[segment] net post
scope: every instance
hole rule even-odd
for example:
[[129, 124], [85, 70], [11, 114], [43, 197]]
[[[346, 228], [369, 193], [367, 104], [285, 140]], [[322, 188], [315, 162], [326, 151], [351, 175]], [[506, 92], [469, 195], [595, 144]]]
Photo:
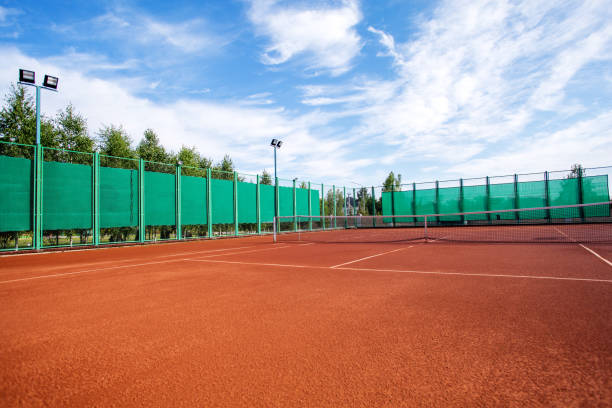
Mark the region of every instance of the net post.
[[237, 173], [235, 170], [233, 173], [233, 205], [234, 227], [234, 236], [238, 236], [239, 234], [238, 210], [238, 191], [237, 187], [238, 183], [237, 177]]
[[374, 186], [371, 187], [372, 199], [372, 207], [373, 223], [373, 227], [376, 227], [376, 215], [375, 196], [375, 191]]
[[337, 228], [337, 222], [336, 218], [337, 214], [336, 209], [336, 192], [335, 185], [332, 185], [332, 190], [333, 210], [333, 217], [334, 215], [333, 222], [333, 227], [334, 229]]
[[352, 211], [352, 215], [355, 216], [357, 215], [357, 211], [355, 210], [355, 206], [357, 202], [356, 190], [357, 189], [353, 188], [353, 200]]
[[[518, 186], [518, 175], [514, 173], [514, 184], [513, 182], [514, 188], [514, 205], [515, 209], [519, 209], [519, 205], [520, 205], [519, 201]], [[520, 215], [519, 216], [519, 211], [515, 211], [514, 214], [515, 214], [515, 218], [518, 222], [519, 221]]]
[[[437, 179], [435, 182], [435, 210], [436, 214], [439, 214], [440, 213], [439, 204], [439, 182]], [[436, 218], [436, 221], [439, 225], [440, 219], [440, 218], [438, 215]]]
[[[549, 182], [549, 175], [548, 171], [544, 171], [545, 192], [545, 206], [548, 207], [550, 206]], [[550, 209], [547, 208], [546, 212], [546, 216], [548, 223], [551, 223], [551, 214]]]
[[293, 182], [293, 216], [294, 232], [297, 232], [298, 228], [297, 221], [297, 209], [296, 190], [296, 180], [294, 177]]
[[41, 250], [42, 244], [42, 175], [43, 147], [41, 144], [37, 144], [34, 148], [34, 166], [33, 189], [34, 193], [33, 224], [33, 245], [36, 251]]
[[99, 212], [100, 190], [100, 159], [99, 152], [95, 151], [93, 158], [93, 167], [92, 171], [93, 179], [93, 186], [92, 190], [93, 202], [93, 206], [92, 210], [93, 220], [92, 224], [93, 230], [93, 244], [97, 247], [100, 243], [100, 216]]
[[309, 231], [312, 231], [312, 200], [311, 187], [311, 183], [309, 180], [308, 185], [308, 207], [309, 223], [308, 221], [309, 227]]
[[[415, 215], [416, 215], [416, 184], [414, 181], [412, 184], [412, 193], [413, 197], [412, 204], [412, 214]], [[417, 217], [414, 217], [414, 224], [416, 227], [418, 219]]]
[[[463, 177], [458, 180], [460, 181], [459, 200], [459, 212], [464, 214], [464, 188]], [[465, 215], [463, 214], [461, 216], [461, 224], [464, 225], [465, 223]]]
[[344, 185], [343, 190], [344, 209], [344, 223], [345, 229], [348, 228], [347, 207], [346, 192], [346, 188]]
[[395, 213], [395, 198], [394, 200], [395, 195], [395, 191], [394, 182], [391, 186], [391, 207], [392, 223], [392, 227], [394, 227], [396, 226]]
[[260, 191], [260, 177], [258, 174], [256, 177], [256, 214], [257, 230], [257, 234], [260, 235], [261, 233], [261, 211], [260, 204], [261, 206]]
[[485, 207], [487, 212], [486, 217], [487, 215], [487, 220], [490, 224], [491, 222], [491, 214], [487, 211], [490, 211], [490, 184], [490, 180], [489, 176], [486, 176], [486, 200]]
[[207, 168], [206, 176], [207, 180], [206, 187], [206, 200], [207, 218], [207, 222], [208, 238], [213, 238], [212, 215], [212, 202], [211, 173], [212, 173], [210, 168]]
[[322, 182], [321, 187], [321, 211], [322, 219], [321, 217], [322, 224], [322, 228], [324, 231], [326, 227], [325, 218], [325, 200], [324, 189], [324, 185]]
[[141, 158], [139, 159], [138, 176], [138, 204], [139, 208], [138, 212], [139, 216], [138, 226], [139, 232], [139, 242], [144, 244], [145, 240], [145, 201], [145, 161]]
[[176, 240], [182, 240], [181, 203], [181, 182], [182, 166], [177, 163], [175, 171], [175, 180], [176, 178], [175, 184], [176, 220]]

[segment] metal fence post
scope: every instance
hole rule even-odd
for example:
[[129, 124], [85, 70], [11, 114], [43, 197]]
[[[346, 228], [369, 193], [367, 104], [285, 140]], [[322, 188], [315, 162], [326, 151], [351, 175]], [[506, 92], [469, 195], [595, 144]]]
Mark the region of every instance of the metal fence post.
[[[434, 210], [435, 208], [435, 213], [438, 214], [440, 213], [439, 198], [439, 182], [437, 179], [435, 182], [435, 205]], [[437, 215], [436, 220], [437, 224], [441, 223], [440, 222], [440, 217], [438, 216]]]
[[391, 198], [392, 226], [394, 227], [396, 226], [395, 211], [395, 187], [393, 183], [391, 186]]
[[324, 230], [325, 230], [326, 225], [325, 222], [325, 203], [324, 184], [321, 184], [321, 198], [320, 203], [321, 211], [322, 219], [321, 217], [323, 231]]
[[[416, 183], [412, 182], [413, 191], [412, 210], [413, 215], [416, 215]], [[414, 224], [416, 225], [418, 221], [418, 217], [414, 217]]]
[[100, 243], [100, 216], [99, 212], [100, 206], [99, 207], [100, 197], [100, 159], [99, 152], [94, 152], [92, 173], [93, 177], [92, 196], [93, 196], [92, 211], [93, 218], [92, 222], [93, 232], [93, 244], [97, 247]]
[[139, 211], [138, 209], [139, 217], [138, 223], [139, 233], [139, 242], [144, 243], [146, 235], [145, 214], [145, 163], [143, 159], [139, 159], [138, 181], [138, 201]]
[[175, 173], [175, 192], [176, 200], [175, 198], [176, 206], [176, 239], [179, 240], [183, 239], [182, 235], [181, 204], [181, 184], [182, 166], [177, 163]]
[[334, 218], [333, 219], [333, 227], [334, 229], [337, 228], [337, 224], [336, 215], [337, 215], [336, 208], [336, 192], [335, 185], [332, 185], [332, 191], [333, 209], [333, 214]]
[[[486, 211], [487, 211], [491, 211], [490, 198], [490, 181], [489, 176], [486, 176], [486, 198], [485, 207]], [[490, 224], [491, 220], [491, 213], [487, 212], [487, 220]]]
[[234, 224], [234, 235], [237, 236], [239, 235], [239, 230], [238, 207], [238, 190], [237, 186], [238, 186], [237, 172], [233, 171], [233, 202]]
[[[518, 188], [518, 175], [514, 173], [514, 205], [515, 209], [518, 209], [520, 205], [519, 199]], [[519, 218], [519, 211], [515, 211], [515, 218], [518, 222]]]
[[309, 221], [308, 223], [309, 227], [308, 227], [311, 232], [312, 230], [312, 198], [311, 187], [311, 183], [309, 180], [308, 185], [308, 209]]
[[33, 183], [34, 199], [33, 214], [33, 245], [36, 250], [40, 250], [43, 245], [42, 239], [43, 235], [42, 226], [42, 205], [43, 167], [44, 156], [42, 144], [37, 144], [34, 148], [34, 178]]
[[261, 213], [260, 204], [261, 206], [260, 200], [261, 202], [260, 195], [260, 177], [258, 174], [256, 177], [256, 214], [257, 230], [257, 234], [261, 234]]
[[[549, 184], [549, 176], [548, 171], [544, 171], [545, 191], [545, 206], [548, 207], [550, 206]], [[550, 209], [546, 209], [546, 217], [549, 223], [551, 222], [551, 214]]]
[[[459, 202], [459, 212], [461, 213], [465, 212], [464, 209], [464, 187], [463, 180], [461, 177], [459, 181], [460, 181]], [[465, 216], [463, 213], [461, 216], [461, 223], [464, 224], [465, 222]]]
[[344, 219], [345, 229], [348, 228], [348, 220], [347, 215], [348, 217], [347, 208], [346, 192], [346, 188], [344, 185], [343, 190], [344, 209]]
[[275, 177], [275, 224], [278, 223], [277, 227], [277, 231], [280, 231], [280, 219], [278, 218], [280, 214], [280, 208], [279, 187], [279, 181], [278, 177]]
[[206, 196], [207, 222], [208, 238], [213, 238], [212, 212], [212, 190], [211, 186], [212, 182], [211, 173], [211, 169], [207, 168], [206, 179], [207, 177], [206, 190]]
[[375, 219], [376, 213], [376, 206], [375, 202], [376, 200], [375, 195], [375, 191], [373, 186], [371, 187], [372, 203], [372, 213], [374, 217], [373, 220], [373, 227], [376, 227], [376, 217]]
[[[578, 185], [578, 196], [579, 204], [584, 204], [584, 199], [583, 180], [583, 176], [582, 172], [583, 172], [582, 168], [578, 168], [578, 173], [577, 177]], [[581, 218], [583, 222], [585, 217], [584, 211], [584, 207], [579, 207], [579, 211], [580, 217]]]
[[297, 180], [293, 179], [293, 217], [294, 231], [298, 231], [297, 216], [297, 209], [296, 190], [296, 181]]

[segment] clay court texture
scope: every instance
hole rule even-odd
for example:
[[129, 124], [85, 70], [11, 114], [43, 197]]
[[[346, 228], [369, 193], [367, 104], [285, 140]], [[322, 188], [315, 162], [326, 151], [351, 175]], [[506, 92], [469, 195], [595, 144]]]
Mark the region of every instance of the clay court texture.
[[611, 406], [612, 398], [612, 244], [457, 243], [441, 240], [396, 242], [336, 243], [292, 241], [273, 243], [271, 235], [246, 238], [211, 240], [9, 256], [0, 257], [0, 406], [149, 406], [342, 407], [465, 406]]

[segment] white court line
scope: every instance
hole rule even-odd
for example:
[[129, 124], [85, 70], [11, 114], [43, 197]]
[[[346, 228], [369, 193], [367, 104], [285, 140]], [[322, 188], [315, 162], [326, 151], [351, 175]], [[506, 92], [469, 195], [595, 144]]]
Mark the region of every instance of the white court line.
[[[77, 271], [53, 274], [35, 276], [26, 278], [21, 278], [3, 281], [0, 281], [0, 284], [41, 279], [48, 278], [66, 276], [89, 273], [101, 271], [126, 268], [150, 265], [183, 261], [188, 259], [171, 259], [169, 260], [126, 265], [121, 265]], [[202, 257], [203, 262], [204, 258], [217, 256], [239, 254], [260, 251], [258, 250], [253, 250], [251, 251], [245, 251], [227, 254], [226, 253], [213, 255]], [[271, 248], [264, 248], [260, 250], [279, 249], [297, 246], [311, 245], [313, 243], [307, 243], [309, 244], [293, 245]]]
[[612, 283], [612, 280], [584, 278], [561, 277], [547, 276], [515, 275], [495, 274], [468, 273], [454, 272], [430, 271], [406, 270], [384, 269], [361, 268], [351, 267], [342, 267], [316, 266], [283, 264], [247, 262], [237, 261], [230, 261], [203, 259], [183, 259], [184, 261], [201, 262], [260, 266], [283, 267], [293, 267], [297, 268], [334, 270], [379, 272], [396, 273], [435, 275], [466, 276], [464, 277], [483, 277], [528, 279], [549, 280], [574, 281], [599, 282], [606, 283]]
[[307, 244], [293, 245], [288, 245], [276, 247], [257, 249], [258, 250], [243, 251], [231, 253], [224, 253], [212, 255], [209, 255], [201, 257], [195, 258], [196, 259], [204, 259], [212, 257], [231, 255], [239, 255], [247, 253], [259, 252], [267, 250], [274, 250], [294, 247], [299, 246], [301, 246], [310, 245], [311, 243]]
[[330, 267], [333, 268], [338, 268], [338, 267], [358, 262], [364, 260], [384, 255], [390, 253], [396, 252], [405, 249], [413, 247], [411, 246], [407, 246], [409, 247], [404, 247], [397, 249], [377, 254], [351, 261], [336, 265]]
[[553, 227], [556, 231], [573, 241], [575, 243], [576, 243], [581, 247], [589, 252], [593, 255], [607, 264], [612, 267], [612, 262], [603, 257], [593, 250], [589, 248], [582, 244], [577, 243], [577, 241], [573, 239], [563, 232], [556, 227]]
[[177, 260], [171, 260], [151, 262], [136, 264], [125, 265], [115, 266], [85, 270], [54, 274], [37, 276], [25, 278], [21, 278], [3, 281], [0, 281], [0, 284], [16, 282], [34, 280], [47, 278], [73, 275], [89, 273], [100, 271], [116, 269], [135, 267], [142, 266], [175, 262], [182, 261], [179, 259]]

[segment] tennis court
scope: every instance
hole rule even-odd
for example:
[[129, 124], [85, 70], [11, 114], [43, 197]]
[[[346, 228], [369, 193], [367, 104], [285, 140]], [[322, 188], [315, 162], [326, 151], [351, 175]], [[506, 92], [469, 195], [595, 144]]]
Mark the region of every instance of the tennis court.
[[[382, 242], [309, 242], [303, 233], [300, 240], [273, 243], [271, 236], [186, 242], [0, 257], [1, 404], [5, 406], [100, 406], [119, 405], [162, 406], [469, 406], [473, 405], [534, 406], [612, 405], [612, 243], [457, 243], [437, 239]], [[310, 234], [335, 234], [334, 230]]]

